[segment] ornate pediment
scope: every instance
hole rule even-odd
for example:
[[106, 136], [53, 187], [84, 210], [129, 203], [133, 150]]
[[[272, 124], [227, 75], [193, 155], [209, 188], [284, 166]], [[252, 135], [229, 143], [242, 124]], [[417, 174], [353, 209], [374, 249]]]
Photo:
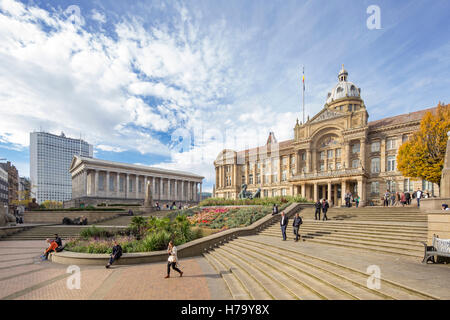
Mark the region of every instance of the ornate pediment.
[[314, 123], [323, 121], [339, 117], [343, 116], [343, 114], [338, 112], [332, 111], [326, 108], [320, 112], [314, 117], [312, 119], [310, 122], [310, 123]]

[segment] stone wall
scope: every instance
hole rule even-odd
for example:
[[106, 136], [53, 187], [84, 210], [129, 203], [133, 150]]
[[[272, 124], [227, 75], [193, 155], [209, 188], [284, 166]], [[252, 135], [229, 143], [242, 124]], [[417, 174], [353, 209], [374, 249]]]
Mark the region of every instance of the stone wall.
[[449, 211], [436, 210], [432, 210], [427, 212], [428, 222], [428, 237], [427, 241], [428, 245], [432, 245], [432, 238], [435, 233], [438, 237], [444, 239], [450, 239], [450, 215]]
[[112, 218], [125, 213], [124, 211], [25, 211], [24, 214], [24, 223], [54, 223], [61, 224], [64, 217], [72, 219], [83, 216], [86, 216], [89, 224], [90, 224]]

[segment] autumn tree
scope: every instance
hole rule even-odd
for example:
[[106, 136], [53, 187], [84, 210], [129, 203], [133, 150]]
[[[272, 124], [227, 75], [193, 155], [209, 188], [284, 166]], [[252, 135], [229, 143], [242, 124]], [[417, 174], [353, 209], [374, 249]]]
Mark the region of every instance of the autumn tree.
[[420, 128], [407, 142], [403, 143], [399, 149], [397, 157], [397, 166], [402, 175], [407, 177], [423, 179], [440, 185], [441, 175], [443, 168], [447, 142], [447, 132], [450, 131], [450, 104], [444, 105], [439, 103], [435, 111], [426, 113], [423, 118], [420, 124]]

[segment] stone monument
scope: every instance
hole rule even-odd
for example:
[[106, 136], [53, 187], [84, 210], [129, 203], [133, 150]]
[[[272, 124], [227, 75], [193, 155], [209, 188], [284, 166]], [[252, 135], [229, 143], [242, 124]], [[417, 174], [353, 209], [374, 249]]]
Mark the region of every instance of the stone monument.
[[146, 187], [146, 191], [144, 203], [144, 207], [145, 209], [149, 209], [153, 208], [153, 203], [152, 199], [151, 186], [149, 181], [148, 180]]
[[14, 216], [8, 213], [8, 207], [6, 206], [0, 206], [0, 226], [15, 226], [16, 224], [16, 220]]

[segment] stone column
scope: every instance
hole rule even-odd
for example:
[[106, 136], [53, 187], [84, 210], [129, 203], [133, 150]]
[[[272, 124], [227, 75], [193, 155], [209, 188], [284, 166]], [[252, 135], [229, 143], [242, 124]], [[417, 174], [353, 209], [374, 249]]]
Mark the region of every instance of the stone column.
[[345, 144], [346, 161], [345, 168], [346, 169], [351, 168], [351, 156], [350, 141], [347, 141]]
[[135, 190], [136, 199], [139, 199], [139, 175], [136, 174], [136, 179], [135, 183], [136, 191]]
[[330, 181], [328, 181], [327, 190], [327, 199], [330, 205], [331, 205], [331, 190], [332, 192], [331, 188], [332, 186]]
[[257, 169], [256, 160], [253, 168], [253, 185], [257, 185]]
[[156, 180], [154, 176], [152, 178], [151, 176], [152, 184], [152, 191], [151, 189], [153, 197], [155, 200], [156, 198], [156, 194], [157, 192], [156, 187], [156, 183], [155, 179]]
[[84, 169], [83, 172], [82, 176], [83, 182], [83, 195], [81, 196], [85, 196], [89, 195], [87, 193], [87, 181], [88, 183], [87, 174], [87, 169]]
[[282, 156], [279, 156], [278, 159], [279, 163], [278, 164], [278, 183], [281, 183], [282, 179]]
[[[142, 190], [144, 195], [144, 199], [145, 199], [147, 192], [147, 186], [148, 180], [147, 176], [144, 176], [144, 183], [143, 188]], [[151, 193], [154, 194], [154, 190], [152, 188]]]
[[307, 165], [306, 172], [308, 173], [313, 172], [313, 167], [314, 167], [312, 163], [312, 158], [311, 151], [312, 150], [308, 149], [306, 151], [306, 167]]
[[199, 191], [199, 202], [203, 201], [202, 200], [202, 183], [199, 183], [200, 190]]
[[185, 184], [183, 180], [181, 180], [181, 200], [184, 201], [185, 201], [185, 197], [184, 184]]
[[120, 174], [118, 171], [116, 174], [116, 197], [119, 198], [120, 198]]
[[233, 180], [234, 180], [232, 184], [232, 186], [237, 186], [238, 184], [238, 168], [237, 164], [233, 164]]
[[362, 138], [360, 141], [360, 156], [361, 166], [363, 170], [366, 170], [366, 138]]
[[304, 198], [306, 198], [306, 183], [303, 183], [301, 186], [301, 196]]
[[312, 153], [311, 168], [310, 172], [316, 172], [318, 171], [317, 164], [317, 153], [315, 149], [314, 149], [310, 152]]
[[287, 174], [286, 178], [287, 180], [290, 179], [291, 175], [291, 158], [290, 154], [288, 155], [287, 156]]
[[[382, 138], [380, 142], [380, 172], [386, 172], [386, 160], [387, 162], [386, 155], [386, 139], [384, 138]], [[381, 189], [381, 186], [380, 187]]]
[[99, 175], [99, 171], [97, 170], [95, 170], [94, 187], [94, 196], [98, 196], [98, 189]]
[[314, 201], [316, 202], [318, 199], [318, 186], [317, 182], [314, 182]]
[[365, 195], [363, 182], [364, 182], [362, 178], [358, 178], [357, 181], [357, 188], [358, 196], [360, 197], [360, 201], [359, 205], [362, 207], [365, 206]]
[[341, 205], [345, 204], [345, 195], [347, 191], [346, 190], [346, 182], [347, 181], [343, 180], [341, 182]]
[[296, 160], [295, 159], [296, 163], [296, 167], [295, 171], [297, 175], [298, 174], [300, 173], [300, 166], [299, 168], [300, 161], [299, 150], [297, 150], [295, 154]]
[[110, 173], [108, 170], [106, 173], [106, 187], [105, 194], [107, 198], [109, 197], [110, 185]]
[[175, 179], [174, 182], [174, 190], [175, 194], [174, 196], [174, 200], [177, 201], [179, 200], [178, 193], [178, 180]]
[[125, 198], [127, 198], [128, 200], [130, 192], [129, 191], [130, 181], [129, 183], [130, 178], [129, 180], [130, 177], [128, 173], [126, 175], [126, 181], [125, 194]]
[[159, 197], [161, 201], [164, 197], [163, 183], [163, 179], [161, 176], [160, 181], [160, 197]]

